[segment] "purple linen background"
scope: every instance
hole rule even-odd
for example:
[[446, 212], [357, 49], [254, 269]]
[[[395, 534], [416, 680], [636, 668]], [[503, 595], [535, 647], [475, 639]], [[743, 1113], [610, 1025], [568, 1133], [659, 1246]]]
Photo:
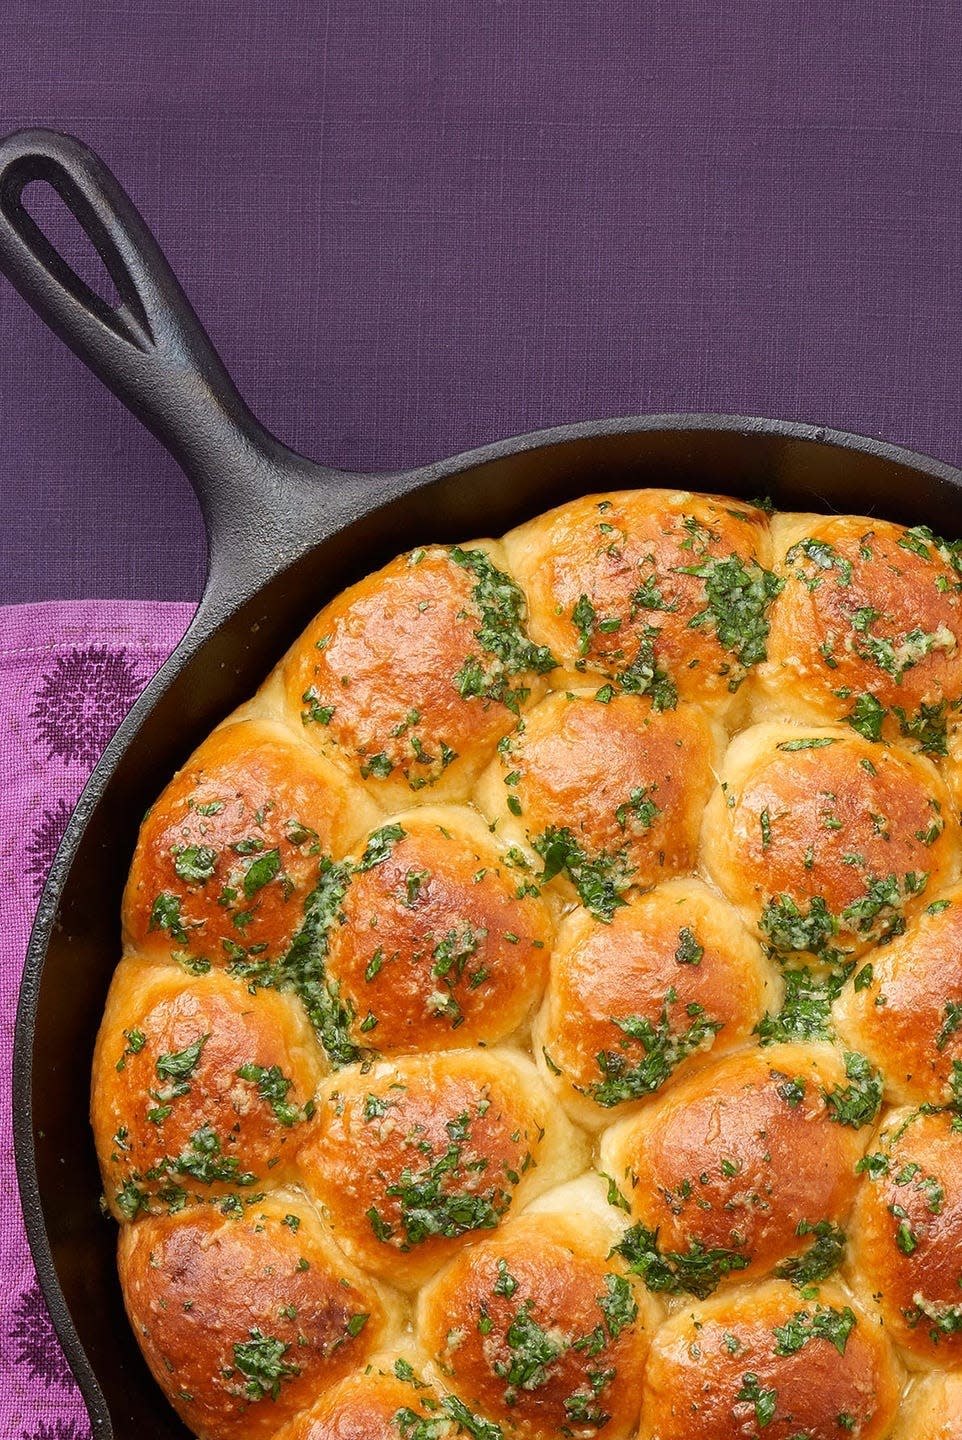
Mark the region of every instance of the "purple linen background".
[[37, 899], [70, 810], [102, 748], [151, 675], [159, 668], [186, 628], [193, 606], [182, 604], [80, 602], [0, 608], [0, 1437], [21, 1440], [84, 1440], [89, 1433], [86, 1412], [47, 1317], [27, 1249], [13, 1169], [10, 1078], [14, 1015], [21, 971]]
[[[884, 436], [948, 459], [962, 460], [962, 15], [955, 0], [750, 0], [724, 7], [707, 0], [596, 0], [366, 0], [204, 0], [5, 0], [0, 17], [0, 126], [45, 122], [74, 130], [102, 151], [144, 211], [255, 411], [283, 438], [321, 459], [359, 469], [401, 466], [547, 423], [627, 412], [709, 409], [788, 416]], [[0, 412], [4, 433], [0, 600], [99, 594], [173, 598], [198, 595], [204, 545], [197, 507], [176, 467], [1, 283]]]

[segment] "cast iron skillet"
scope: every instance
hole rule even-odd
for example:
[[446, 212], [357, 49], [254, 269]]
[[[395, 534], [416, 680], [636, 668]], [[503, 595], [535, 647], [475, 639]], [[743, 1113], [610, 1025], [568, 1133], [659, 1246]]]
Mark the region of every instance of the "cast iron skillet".
[[[405, 547], [502, 531], [529, 515], [590, 490], [654, 484], [772, 498], [779, 507], [866, 512], [962, 535], [962, 471], [878, 441], [797, 423], [710, 415], [645, 416], [579, 424], [514, 438], [410, 472], [372, 476], [321, 467], [287, 449], [260, 426], [242, 401], [141, 216], [104, 164], [77, 139], [50, 131], [30, 129], [0, 141], [0, 267], [41, 317], [155, 434], [181, 464], [200, 498], [209, 537], [209, 574], [202, 601], [185, 638], [116, 733], [81, 797], [44, 890], [28, 954], [16, 1025], [14, 1075], [16, 1160], [28, 1235], [50, 1313], [85, 1397], [96, 1436], [160, 1440], [187, 1435], [146, 1370], [124, 1314], [114, 1261], [115, 1227], [98, 1212], [100, 1185], [86, 1111], [92, 1048], [119, 947], [119, 902], [140, 818], [177, 766], [227, 712], [250, 693], [325, 600]], [[36, 226], [20, 199], [25, 186], [36, 179], [52, 185], [100, 254], [121, 299], [113, 309], [79, 278]]]

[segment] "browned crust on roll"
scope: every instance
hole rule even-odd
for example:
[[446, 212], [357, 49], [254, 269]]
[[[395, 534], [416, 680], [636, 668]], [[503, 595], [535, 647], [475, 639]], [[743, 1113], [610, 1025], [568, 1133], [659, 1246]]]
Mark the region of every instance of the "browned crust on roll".
[[846, 1086], [844, 1070], [832, 1048], [783, 1044], [744, 1052], [715, 1062], [605, 1133], [601, 1146], [602, 1165], [626, 1194], [633, 1218], [658, 1235], [660, 1251], [676, 1256], [718, 1251], [729, 1260], [717, 1271], [734, 1279], [769, 1273], [776, 1263], [806, 1247], [799, 1226], [844, 1222], [856, 1193], [855, 1169], [870, 1135], [834, 1121], [825, 1097]]
[[350, 789], [333, 769], [274, 722], [249, 720], [222, 726], [205, 741], [152, 806], [142, 826], [123, 902], [126, 947], [158, 959], [180, 958], [192, 966], [228, 966], [239, 960], [275, 960], [285, 952], [301, 922], [304, 901], [316, 883], [319, 856], [348, 844], [355, 834]]
[[853, 1218], [852, 1275], [861, 1292], [871, 1296], [892, 1338], [919, 1364], [958, 1364], [962, 1355], [962, 1291], [958, 1282], [962, 1271], [962, 1138], [950, 1114], [897, 1110], [889, 1113], [866, 1159], [866, 1181], [861, 1187]]
[[781, 517], [774, 525], [775, 569], [785, 585], [771, 607], [768, 658], [760, 673], [766, 708], [817, 720], [841, 720], [851, 716], [887, 738], [910, 737], [928, 711], [944, 724], [948, 707], [962, 697], [962, 587], [959, 574], [942, 546], [922, 532], [882, 520], [856, 516]]
[[689, 1440], [694, 1433], [706, 1440], [730, 1440], [741, 1435], [787, 1440], [803, 1435], [825, 1440], [855, 1433], [864, 1440], [880, 1440], [888, 1434], [898, 1406], [900, 1372], [884, 1336], [857, 1304], [836, 1286], [823, 1287], [817, 1298], [804, 1299], [788, 1284], [776, 1281], [683, 1309], [663, 1326], [653, 1341], [646, 1378], [646, 1393], [639, 1440]]
[[251, 1207], [243, 1218], [225, 1217], [212, 1207], [195, 1207], [172, 1216], [148, 1217], [121, 1229], [119, 1263], [128, 1313], [153, 1374], [187, 1425], [201, 1435], [267, 1437], [307, 1404], [323, 1388], [339, 1380], [365, 1361], [387, 1329], [389, 1311], [374, 1284], [354, 1270], [328, 1241], [308, 1207], [275, 1199]]
[[710, 619], [706, 573], [714, 562], [735, 559], [756, 569], [769, 563], [768, 517], [756, 507], [721, 497], [654, 489], [586, 496], [541, 516], [504, 537], [509, 558], [529, 597], [532, 633], [569, 666], [582, 666], [613, 678], [634, 664], [643, 645], [652, 647], [655, 664], [669, 676], [681, 696], [728, 708], [746, 669], [721, 641]]
[[644, 1102], [713, 1057], [744, 1045], [766, 1008], [776, 1009], [781, 987], [756, 941], [748, 934], [734, 910], [699, 880], [677, 879], [633, 899], [606, 924], [582, 911], [575, 911], [562, 926], [552, 959], [549, 987], [533, 1039], [543, 1073], [576, 1120], [596, 1128], [607, 1125], [629, 1105]]
[[507, 1051], [456, 1051], [381, 1063], [366, 1074], [343, 1073], [327, 1082], [320, 1093], [316, 1122], [301, 1154], [303, 1174], [331, 1219], [340, 1242], [361, 1266], [407, 1289], [423, 1282], [455, 1252], [497, 1226], [508, 1213], [550, 1185], [574, 1176], [584, 1163], [585, 1151], [542, 1087], [529, 1061]]
[[502, 573], [503, 560], [496, 545], [463, 549], [436, 546], [408, 553], [348, 589], [321, 611], [289, 653], [283, 668], [290, 722], [303, 724], [305, 737], [376, 793], [392, 795], [394, 809], [424, 789], [461, 799], [496, 742], [512, 725], [530, 690], [544, 687], [528, 667], [512, 668], [485, 647], [483, 607], [476, 597], [478, 570], [454, 556], [486, 555]]
[[[703, 810], [715, 785], [713, 769], [719, 758], [722, 735], [704, 710], [692, 704], [660, 712], [647, 697], [579, 690], [554, 693], [528, 714], [523, 731], [504, 746], [478, 787], [478, 801], [504, 835], [534, 846], [551, 871], [557, 869], [551, 857], [560, 835], [564, 850], [590, 865], [599, 863], [615, 889], [646, 888], [694, 867]], [[558, 871], [565, 896], [573, 894], [571, 876], [577, 872], [570, 864]]]
[[372, 1043], [383, 1053], [496, 1043], [515, 1032], [528, 1017], [544, 988], [553, 931], [551, 914], [533, 881], [533, 865], [521, 853], [499, 846], [479, 817], [463, 808], [447, 806], [400, 814], [391, 824], [395, 839], [378, 847], [379, 858], [366, 860], [363, 844], [352, 857], [355, 869], [341, 907], [342, 918], [331, 934], [327, 968], [355, 1012], [355, 1043]]
[[799, 915], [808, 922], [817, 909], [827, 917], [819, 936], [822, 956], [859, 953], [869, 945], [899, 933], [906, 917], [920, 911], [941, 886], [957, 878], [959, 861], [959, 825], [947, 788], [930, 760], [899, 747], [876, 744], [840, 727], [802, 727], [766, 724], [742, 732], [729, 748], [722, 771], [722, 791], [713, 798], [705, 817], [704, 856], [713, 878], [774, 948], [791, 953], [790, 921]]
[[449, 1385], [466, 1403], [527, 1440], [547, 1440], [570, 1429], [587, 1438], [601, 1432], [609, 1440], [624, 1440], [636, 1420], [646, 1345], [642, 1316], [630, 1281], [617, 1257], [607, 1262], [591, 1230], [576, 1218], [539, 1214], [517, 1220], [494, 1237], [464, 1252], [422, 1295], [418, 1330], [422, 1343], [437, 1362]]
[[216, 974], [191, 978], [178, 969], [146, 966], [129, 959], [117, 968], [95, 1054], [92, 1119], [107, 1201], [116, 1217], [130, 1219], [143, 1210], [164, 1211], [181, 1207], [189, 1196], [202, 1201], [231, 1196], [238, 1203], [269, 1181], [275, 1185], [288, 1179], [313, 1115], [313, 1098], [320, 1071], [320, 1055], [301, 1008], [289, 998], [263, 991], [253, 995], [235, 980]]

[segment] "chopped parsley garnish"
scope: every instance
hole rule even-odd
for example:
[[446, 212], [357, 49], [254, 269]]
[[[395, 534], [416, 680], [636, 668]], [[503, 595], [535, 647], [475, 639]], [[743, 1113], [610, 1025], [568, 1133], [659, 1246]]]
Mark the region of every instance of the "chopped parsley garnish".
[[790, 548], [785, 557], [786, 564], [792, 566], [797, 564], [800, 556], [804, 556], [815, 568], [816, 574], [807, 576], [804, 571], [795, 570], [796, 576], [811, 590], [817, 589], [824, 574], [834, 568], [837, 572], [836, 584], [846, 587], [851, 583], [853, 571], [851, 562], [839, 555], [830, 542], [808, 537], [798, 542]]
[[647, 627], [639, 641], [636, 655], [629, 665], [617, 673], [615, 680], [626, 694], [646, 694], [650, 696], [654, 710], [659, 711], [674, 709], [678, 701], [676, 686], [666, 671], [658, 665], [655, 653], [654, 642], [660, 631], [655, 627]]
[[[667, 1080], [678, 1066], [693, 1053], [709, 1048], [723, 1026], [722, 1022], [706, 1016], [702, 1006], [690, 1003], [684, 1010], [690, 1021], [686, 1029], [673, 1030], [669, 1018], [669, 1010], [678, 1001], [675, 989], [668, 989], [656, 1024], [639, 1015], [611, 1018], [627, 1037], [622, 1043], [623, 1050], [600, 1051], [595, 1058], [604, 1079], [587, 1087], [587, 1092], [596, 1103], [606, 1108], [653, 1093]], [[635, 1040], [642, 1048], [642, 1055], [632, 1064], [627, 1053], [629, 1040]]]
[[189, 1137], [187, 1146], [180, 1156], [166, 1162], [167, 1168], [177, 1174], [186, 1175], [205, 1185], [224, 1182], [242, 1186], [248, 1186], [256, 1183], [258, 1177], [251, 1172], [240, 1172], [240, 1162], [237, 1157], [223, 1155], [220, 1139], [208, 1124], [200, 1128]]
[[909, 872], [904, 874], [901, 880], [893, 873], [885, 877], [875, 877], [870, 880], [865, 895], [852, 902], [841, 911], [841, 921], [849, 928], [859, 934], [884, 940], [904, 932], [905, 924], [902, 912], [906, 899], [923, 891], [928, 881], [928, 872]]
[[312, 685], [302, 694], [302, 703], [306, 705], [307, 709], [301, 712], [302, 723], [306, 725], [313, 722], [325, 726], [329, 725], [336, 710], [336, 706], [323, 704], [321, 695], [316, 687]]
[[[434, 946], [432, 954], [431, 976], [443, 982], [445, 989], [436, 991], [427, 1001], [431, 1013], [450, 1016], [452, 1028], [457, 1028], [464, 1020], [463, 1011], [453, 992], [455, 987], [463, 978], [468, 961], [475, 955], [488, 932], [484, 927], [475, 928], [468, 920], [459, 927], [452, 927]], [[482, 965], [468, 974], [469, 986], [474, 990], [488, 975], [488, 971]]]
[[252, 1401], [258, 1401], [268, 1396], [275, 1401], [279, 1398], [282, 1382], [301, 1374], [301, 1366], [283, 1359], [290, 1346], [276, 1337], [264, 1335], [257, 1326], [249, 1330], [250, 1340], [233, 1345], [234, 1365], [246, 1379], [245, 1394]]
[[209, 1038], [209, 1033], [201, 1035], [192, 1043], [180, 1051], [163, 1054], [158, 1057], [155, 1066], [158, 1077], [162, 1080], [172, 1080], [175, 1084], [167, 1090], [161, 1098], [165, 1101], [188, 1093], [190, 1088], [188, 1081], [200, 1059], [204, 1046]]
[[388, 755], [383, 751], [365, 757], [359, 767], [362, 779], [366, 779], [373, 775], [377, 778], [388, 778], [394, 770], [394, 764]]
[[934, 650], [950, 650], [956, 647], [956, 638], [946, 627], [940, 627], [936, 632], [926, 632], [917, 626], [905, 633], [897, 644], [890, 639], [873, 634], [870, 629], [877, 619], [883, 618], [879, 612], [869, 607], [865, 607], [852, 617], [854, 637], [852, 644], [853, 651], [861, 659], [872, 663], [898, 683], [902, 680], [905, 671], [913, 667]]
[[951, 1036], [962, 1026], [962, 1003], [949, 1000], [944, 1007], [944, 1019], [935, 1041], [936, 1047], [940, 1052], [945, 1049]]
[[840, 1310], [830, 1306], [816, 1305], [814, 1313], [807, 1310], [798, 1311], [785, 1325], [772, 1327], [776, 1342], [774, 1352], [778, 1356], [789, 1356], [797, 1353], [812, 1339], [824, 1339], [836, 1349], [840, 1355], [844, 1355], [849, 1335], [857, 1322], [853, 1311], [847, 1306]]
[[735, 1397], [735, 1401], [753, 1404], [758, 1427], [763, 1428], [770, 1424], [775, 1416], [777, 1404], [777, 1391], [772, 1388], [764, 1388], [760, 1386], [757, 1374], [749, 1372], [742, 1375], [742, 1385]]
[[260, 854], [252, 860], [245, 873], [242, 884], [245, 896], [250, 899], [279, 874], [281, 869], [280, 850], [276, 848]]
[[[557, 1362], [571, 1350], [590, 1361], [601, 1356], [610, 1341], [617, 1338], [637, 1318], [637, 1308], [627, 1276], [605, 1273], [605, 1294], [595, 1297], [602, 1318], [591, 1330], [579, 1336], [565, 1333], [557, 1323], [547, 1330], [534, 1316], [532, 1299], [525, 1298], [511, 1318], [502, 1338], [510, 1357], [504, 1360], [497, 1354], [490, 1362], [494, 1373], [506, 1382], [504, 1398], [506, 1404], [515, 1405], [520, 1392], [534, 1392], [547, 1383]], [[578, 1386], [563, 1402], [567, 1419], [599, 1428], [611, 1418], [598, 1401], [617, 1374], [613, 1367], [596, 1367], [588, 1364], [584, 1383]], [[500, 1259], [493, 1293], [511, 1300], [519, 1284], [509, 1272], [505, 1261]], [[480, 1327], [483, 1334], [489, 1334], [494, 1323], [483, 1308]]]
[[406, 831], [398, 823], [391, 823], [372, 833], [369, 837], [363, 854], [356, 867], [359, 872], [365, 872], [382, 863], [391, 853], [395, 844], [406, 837]]
[[586, 656], [590, 649], [593, 632], [596, 620], [596, 611], [587, 594], [582, 593], [573, 608], [571, 618], [573, 624], [579, 633], [579, 641], [578, 648], [580, 656]]
[[849, 1084], [823, 1093], [829, 1118], [839, 1124], [857, 1129], [874, 1121], [881, 1106], [883, 1087], [881, 1072], [874, 1070], [868, 1058], [857, 1052], [845, 1052], [845, 1071]]
[[597, 918], [607, 923], [611, 921], [616, 908], [624, 905], [623, 891], [628, 888], [633, 871], [623, 850], [611, 855], [603, 851], [591, 859], [568, 827], [550, 827], [532, 840], [532, 847], [544, 861], [544, 869], [538, 878], [540, 883], [546, 883], [563, 871], [577, 891], [582, 904]]
[[883, 942], [904, 932], [905, 922], [903, 911], [906, 900], [923, 892], [929, 877], [926, 871], [870, 877], [864, 894], [846, 906], [838, 917], [830, 913], [823, 896], [812, 896], [805, 911], [792, 896], [783, 893], [766, 902], [759, 922], [773, 952], [785, 955], [802, 952], [811, 953], [830, 963], [838, 963], [843, 957], [830, 943], [842, 927], [862, 937]]
[[115, 1067], [118, 1072], [122, 1072], [126, 1067], [127, 1056], [139, 1054], [146, 1043], [146, 1034], [136, 1027], [131, 1029], [122, 1031], [126, 1042], [125, 1048], [117, 1062]]
[[147, 931], [165, 930], [172, 939], [182, 945], [187, 943], [188, 935], [181, 913], [181, 897], [165, 892], [156, 897], [151, 909]]
[[495, 1228], [511, 1203], [511, 1192], [495, 1180], [481, 1188], [479, 1178], [488, 1167], [486, 1158], [464, 1158], [464, 1148], [470, 1140], [470, 1117], [467, 1111], [445, 1124], [450, 1141], [443, 1153], [431, 1159], [424, 1169], [417, 1171], [405, 1168], [397, 1181], [385, 1186], [384, 1194], [399, 1201], [399, 1221], [397, 1227], [388, 1221], [373, 1207], [366, 1212], [376, 1237], [385, 1244], [403, 1231], [398, 1247], [403, 1253], [435, 1236], [453, 1238], [472, 1231]]
[[279, 1123], [286, 1127], [290, 1127], [313, 1115], [314, 1103], [310, 1100], [304, 1108], [288, 1103], [286, 1098], [293, 1082], [284, 1076], [278, 1065], [267, 1067], [248, 1062], [234, 1072], [238, 1077], [257, 1086], [259, 1097], [269, 1105]]
[[[797, 1109], [804, 1098], [806, 1089], [806, 1079], [800, 1075], [792, 1078], [786, 1078], [776, 1088], [777, 1093], [788, 1105], [790, 1109]], [[771, 1071], [773, 1077], [781, 1072]]]
[[[441, 1408], [448, 1417], [455, 1422], [474, 1440], [503, 1440], [503, 1433], [501, 1427], [478, 1416], [453, 1395], [445, 1395], [441, 1401]], [[404, 1440], [433, 1440], [432, 1436], [420, 1436], [412, 1435]]]
[[865, 739], [876, 742], [881, 741], [883, 724], [887, 713], [886, 709], [874, 695], [863, 693], [856, 698], [854, 706], [845, 719], [850, 726]]
[[670, 614], [678, 610], [678, 601], [668, 602], [661, 589], [661, 582], [655, 574], [651, 574], [642, 581], [631, 596], [630, 609], [631, 619], [635, 618], [639, 610], [660, 611]]
[[338, 864], [323, 856], [319, 865], [317, 884], [305, 901], [304, 920], [287, 953], [276, 966], [239, 959], [229, 969], [255, 987], [259, 984], [294, 990], [299, 996], [330, 1061], [335, 1068], [355, 1062], [362, 1054], [351, 1038], [351, 1027], [355, 1018], [353, 1006], [340, 998], [339, 985], [326, 974], [329, 928], [343, 919], [341, 904], [350, 882], [351, 868], [349, 861]]
[[150, 1200], [148, 1192], [141, 1190], [133, 1179], [128, 1179], [124, 1184], [121, 1190], [116, 1193], [115, 1202], [118, 1208], [127, 1220], [131, 1221], [135, 1219], [141, 1209], [148, 1211]]
[[532, 1302], [527, 1299], [518, 1310], [505, 1334], [505, 1342], [510, 1354], [509, 1361], [495, 1360], [493, 1367], [496, 1374], [506, 1382], [505, 1401], [512, 1404], [519, 1390], [530, 1392], [542, 1387], [548, 1381], [551, 1368], [568, 1348], [567, 1341], [556, 1332], [549, 1333], [531, 1316]]
[[499, 701], [517, 714], [528, 692], [525, 686], [512, 688], [512, 679], [528, 672], [543, 674], [556, 667], [557, 661], [546, 647], [533, 645], [525, 631], [526, 606], [523, 592], [511, 578], [495, 566], [488, 555], [478, 549], [466, 550], [456, 546], [448, 552], [453, 563], [474, 572], [475, 580], [472, 597], [480, 613], [480, 624], [474, 635], [485, 655], [484, 660], [469, 654], [453, 681], [462, 698], [480, 698]]
[[212, 848], [205, 846], [183, 846], [175, 848], [172, 852], [175, 872], [180, 879], [191, 884], [205, 884], [213, 875], [218, 853]]
[[780, 953], [809, 952], [816, 955], [824, 955], [829, 943], [838, 933], [838, 921], [830, 914], [823, 896], [812, 896], [806, 912], [790, 895], [782, 894], [766, 901], [759, 923], [773, 950]]
[[832, 1039], [830, 1020], [831, 1005], [842, 989], [848, 970], [844, 969], [827, 977], [818, 976], [809, 966], [784, 970], [785, 996], [782, 1009], [774, 1015], [768, 1011], [755, 1028], [762, 1044]]
[[844, 1259], [846, 1246], [846, 1233], [826, 1219], [813, 1224], [803, 1219], [797, 1226], [796, 1233], [800, 1237], [808, 1235], [815, 1236], [811, 1246], [800, 1255], [789, 1257], [776, 1267], [775, 1274], [780, 1278], [787, 1279], [799, 1289], [822, 1282], [836, 1271]]
[[943, 562], [949, 566], [958, 574], [962, 574], [962, 541], [948, 541], [935, 534], [928, 526], [920, 525], [908, 528], [898, 541], [899, 546], [927, 560], [931, 560], [933, 550]]
[[744, 1269], [750, 1264], [751, 1257], [738, 1249], [730, 1248], [705, 1249], [697, 1240], [691, 1241], [687, 1252], [661, 1251], [658, 1246], [658, 1229], [650, 1230], [639, 1222], [628, 1230], [614, 1250], [627, 1261], [632, 1272], [639, 1275], [650, 1291], [672, 1294], [690, 1293], [703, 1300], [716, 1289], [722, 1278], [730, 1273]]
[[893, 707], [893, 713], [898, 718], [900, 733], [903, 737], [917, 741], [923, 753], [945, 756], [948, 754], [947, 743], [947, 703], [943, 700], [929, 704], [922, 702], [917, 712], [912, 717], [900, 706]]
[[630, 822], [633, 829], [649, 830], [662, 812], [652, 797], [657, 785], [634, 788], [630, 791], [628, 801], [618, 806], [615, 813], [617, 822], [623, 832]]
[[781, 742], [776, 745], [776, 749], [787, 753], [825, 748], [837, 742], [833, 737], [802, 737], [794, 740]]
[[704, 955], [704, 947], [700, 945], [693, 931], [687, 926], [680, 929], [678, 938], [679, 942], [675, 952], [675, 959], [678, 964], [698, 966]]
[[740, 668], [729, 677], [729, 691], [737, 690], [749, 668], [767, 657], [766, 643], [769, 631], [766, 610], [783, 587], [783, 581], [753, 561], [746, 562], [733, 553], [727, 560], [713, 557], [696, 567], [686, 567], [683, 572], [704, 579], [707, 604], [705, 609], [692, 616], [688, 623], [688, 628], [697, 628], [712, 624], [720, 644], [735, 655]]

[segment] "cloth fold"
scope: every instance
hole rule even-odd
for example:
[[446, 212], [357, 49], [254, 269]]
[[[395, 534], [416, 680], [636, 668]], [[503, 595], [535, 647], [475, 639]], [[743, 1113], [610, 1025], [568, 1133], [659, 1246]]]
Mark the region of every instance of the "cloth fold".
[[108, 740], [147, 683], [165, 661], [186, 629], [195, 608], [190, 604], [113, 601], [81, 601], [0, 608], [0, 1337], [0, 1437], [22, 1440], [87, 1440], [91, 1430], [84, 1406], [48, 1317], [28, 1250], [19, 1201], [13, 1159], [11, 1069], [15, 1009], [29, 934], [43, 883], [76, 799]]

